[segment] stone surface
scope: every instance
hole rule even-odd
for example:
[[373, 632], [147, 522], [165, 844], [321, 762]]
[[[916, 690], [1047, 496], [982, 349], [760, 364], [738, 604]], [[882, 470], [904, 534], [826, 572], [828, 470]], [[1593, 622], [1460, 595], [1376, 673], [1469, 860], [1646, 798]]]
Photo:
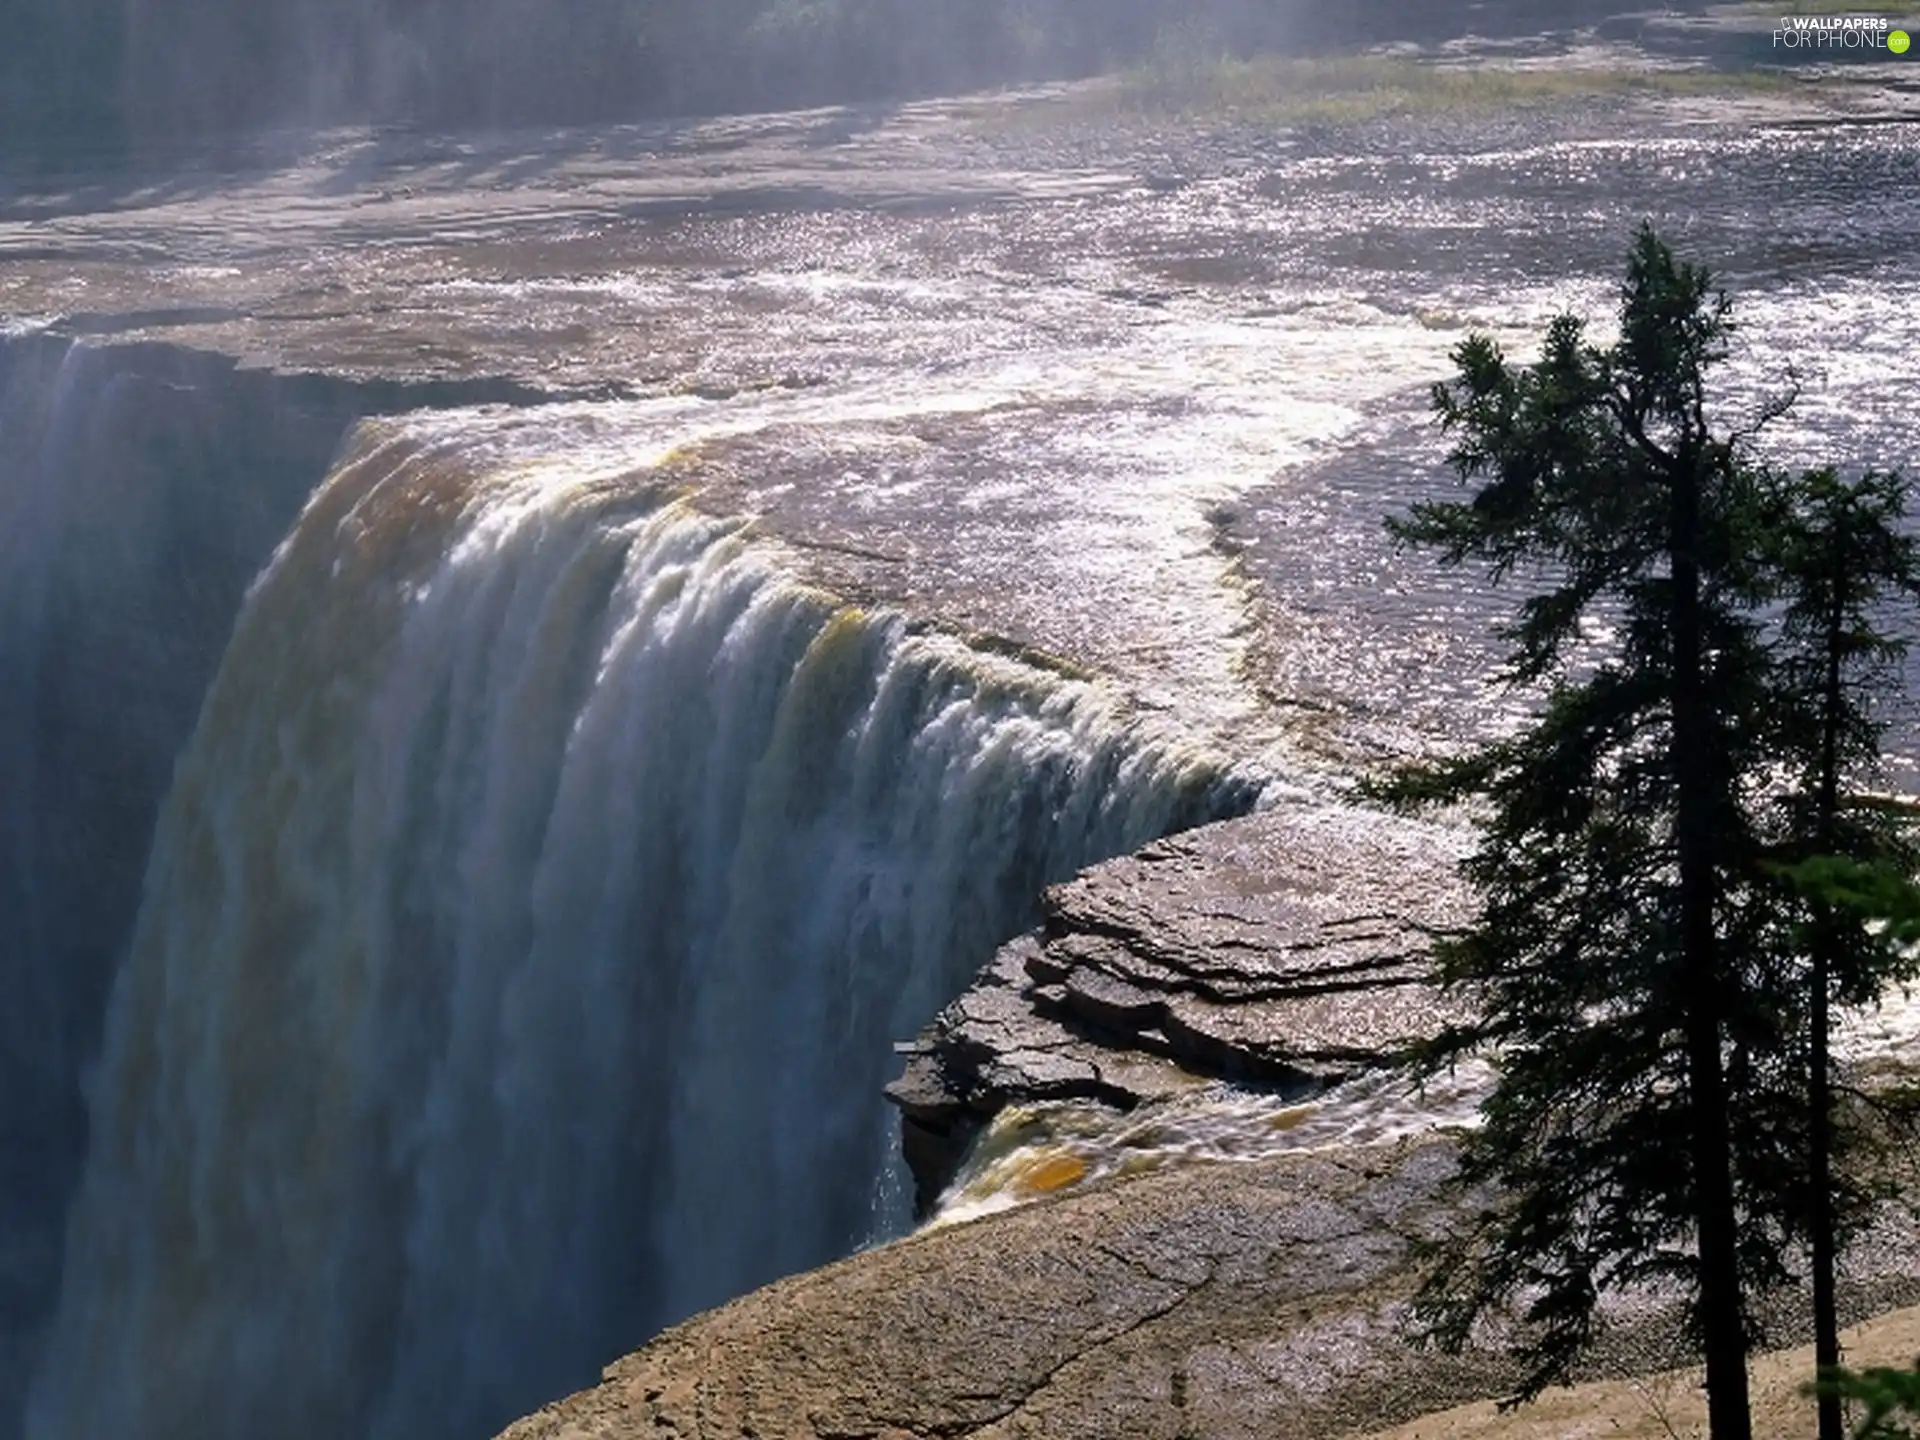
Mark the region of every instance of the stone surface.
[[[1532, 1405], [1508, 1410], [1489, 1400], [1426, 1417], [1371, 1437], [1367, 1440], [1567, 1440], [1567, 1436], [1605, 1436], [1607, 1440], [1673, 1440], [1673, 1436], [1705, 1436], [1707, 1424], [1703, 1373], [1695, 1368], [1647, 1376], [1591, 1382], [1548, 1393]], [[1813, 1402], [1801, 1392], [1817, 1363], [1812, 1345], [1758, 1356], [1751, 1368], [1753, 1433], [1764, 1438], [1812, 1435], [1818, 1430]], [[1852, 1368], [1910, 1367], [1920, 1350], [1920, 1310], [1909, 1306], [1842, 1331], [1842, 1350]]]
[[[1434, 1360], [1408, 1371], [1392, 1326], [1409, 1239], [1432, 1225], [1431, 1198], [1450, 1166], [1445, 1151], [1431, 1146], [1351, 1159], [1304, 1157], [1281, 1163], [1178, 1171], [1031, 1207], [984, 1223], [937, 1230], [775, 1285], [677, 1328], [608, 1370], [605, 1384], [547, 1408], [507, 1431], [508, 1440], [584, 1440], [588, 1437], [860, 1437], [1165, 1436], [1325, 1437], [1360, 1415], [1412, 1415], [1483, 1391], [1495, 1378], [1484, 1360]], [[1384, 1180], [1412, 1188], [1392, 1225], [1379, 1224], [1368, 1194]]]
[[1449, 1013], [1421, 960], [1429, 936], [1464, 919], [1463, 897], [1452, 877], [1463, 839], [1450, 828], [1391, 820], [1358, 808], [1286, 805], [1167, 840], [1098, 867], [1048, 892], [1043, 930], [1010, 943], [910, 1047], [904, 1074], [887, 1092], [903, 1114], [903, 1137], [923, 1211], [940, 1195], [980, 1128], [1006, 1104], [1070, 1099], [1099, 1101], [1127, 1111], [1216, 1078], [1304, 1093], [1390, 1060], [1410, 1042], [1433, 1032]]
[[[501, 1440], [941, 1440], [1056, 1437], [1060, 1440], [1317, 1440], [1376, 1429], [1501, 1392], [1512, 1375], [1492, 1353], [1451, 1357], [1408, 1345], [1402, 1325], [1413, 1241], [1441, 1233], [1456, 1213], [1443, 1192], [1454, 1165], [1444, 1139], [1235, 1164], [1197, 1165], [1104, 1185], [963, 1225], [935, 1229], [771, 1286], [677, 1327], [606, 1370], [604, 1382], [519, 1421]], [[1641, 1303], [1616, 1316], [1587, 1373], [1611, 1378], [1667, 1369], [1681, 1357], [1670, 1307]], [[1845, 1309], [1849, 1320], [1920, 1299], [1909, 1222], [1883, 1244], [1863, 1246], [1874, 1267], [1849, 1279]]]

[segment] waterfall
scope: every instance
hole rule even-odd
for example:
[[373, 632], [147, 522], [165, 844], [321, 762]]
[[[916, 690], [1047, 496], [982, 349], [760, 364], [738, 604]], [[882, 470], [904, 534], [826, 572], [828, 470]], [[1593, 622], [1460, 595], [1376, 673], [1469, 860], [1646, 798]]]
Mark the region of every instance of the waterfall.
[[93, 1053], [114, 968], [132, 926], [153, 827], [173, 767], [228, 638], [246, 588], [324, 474], [334, 449], [369, 397], [342, 383], [237, 372], [231, 361], [163, 346], [106, 346], [26, 333], [0, 339], [0, 995], [0, 1437], [15, 1437], [28, 1370], [59, 1286], [61, 1226], [86, 1148], [81, 1071]]
[[172, 772], [227, 643], [247, 588], [325, 474], [342, 438], [361, 415], [427, 405], [541, 398], [501, 381], [448, 384], [363, 383], [239, 368], [232, 359], [173, 346], [80, 341], [23, 328], [0, 335], [0, 995], [0, 1440], [16, 1438], [25, 1382], [60, 1283], [61, 1226], [87, 1147], [81, 1075], [97, 1049], [106, 997], [137, 912], [150, 839]]
[[660, 1326], [775, 1276], [841, 1255], [882, 1226], [894, 1128], [880, 1095], [892, 1053], [1034, 909], [1042, 885], [1159, 834], [1249, 806], [1253, 786], [1189, 743], [1140, 721], [1103, 688], [1066, 680], [807, 588], [777, 548], [641, 474], [596, 473], [561, 461], [487, 459], [458, 436], [368, 423], [250, 591], [159, 820], [130, 949], [110, 1000], [84, 1180], [71, 1217], [62, 1297], [26, 1419], [31, 1437], [472, 1437], [573, 1386]]

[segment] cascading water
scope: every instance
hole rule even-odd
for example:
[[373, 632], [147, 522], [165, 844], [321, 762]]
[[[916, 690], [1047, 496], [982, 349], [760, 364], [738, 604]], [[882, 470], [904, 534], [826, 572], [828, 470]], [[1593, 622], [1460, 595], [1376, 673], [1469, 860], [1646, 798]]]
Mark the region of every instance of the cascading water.
[[1043, 884], [1164, 832], [1248, 807], [1254, 788], [1196, 749], [1141, 725], [1110, 695], [841, 604], [790, 579], [769, 549], [646, 477], [476, 457], [459, 443], [370, 425], [283, 543], [250, 595], [160, 819], [132, 946], [111, 1002], [85, 1181], [73, 1214], [62, 1298], [27, 1419], [33, 1437], [472, 1436], [577, 1383], [663, 1322], [851, 1248], [894, 1217], [875, 1213], [895, 1145], [881, 1095], [891, 1053], [1032, 910]]
[[81, 1069], [95, 1049], [106, 993], [136, 910], [154, 817], [248, 584], [320, 478], [349, 423], [375, 401], [363, 389], [333, 381], [237, 373], [232, 361], [157, 345], [109, 347], [26, 333], [0, 340], [0, 993], [0, 1386], [0, 1437], [13, 1436], [38, 1334], [58, 1293], [61, 1225], [86, 1145]]
[[155, 819], [250, 582], [325, 474], [342, 438], [359, 416], [426, 404], [536, 398], [509, 383], [399, 384], [240, 369], [231, 358], [165, 345], [92, 342], [25, 330], [0, 337], [0, 994], [0, 1386], [0, 1440], [15, 1436], [26, 1380], [59, 1287], [62, 1225], [87, 1144], [81, 1073], [97, 1049], [105, 999], [136, 914]]

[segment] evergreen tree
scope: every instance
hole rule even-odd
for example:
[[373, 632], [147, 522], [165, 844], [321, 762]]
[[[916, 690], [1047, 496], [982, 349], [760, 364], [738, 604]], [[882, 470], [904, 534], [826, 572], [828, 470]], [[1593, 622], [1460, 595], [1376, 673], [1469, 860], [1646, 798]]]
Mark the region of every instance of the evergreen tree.
[[[1476, 999], [1479, 1021], [1444, 1034], [1428, 1055], [1437, 1064], [1484, 1045], [1497, 1050], [1500, 1072], [1479, 1127], [1462, 1142], [1462, 1182], [1486, 1201], [1427, 1281], [1415, 1309], [1438, 1341], [1459, 1346], [1482, 1316], [1519, 1310], [1523, 1397], [1564, 1379], [1594, 1338], [1600, 1292], [1647, 1283], [1681, 1286], [1705, 1361], [1714, 1440], [1749, 1438], [1746, 1361], [1755, 1326], [1745, 1298], [1783, 1282], [1782, 1248], [1805, 1231], [1804, 1192], [1779, 1177], [1805, 1150], [1803, 1004], [1777, 938], [1760, 778], [1776, 769], [1771, 659], [1759, 619], [1772, 582], [1765, 556], [1776, 486], [1739, 437], [1715, 433], [1707, 413], [1708, 378], [1730, 335], [1730, 311], [1703, 271], [1682, 263], [1643, 225], [1629, 257], [1617, 342], [1601, 349], [1571, 315], [1554, 321], [1537, 364], [1513, 367], [1487, 336], [1472, 336], [1456, 350], [1457, 377], [1434, 392], [1458, 477], [1480, 485], [1469, 501], [1425, 504], [1391, 526], [1402, 541], [1437, 548], [1442, 561], [1537, 579], [1509, 629], [1511, 678], [1546, 691], [1540, 714], [1518, 736], [1399, 779], [1389, 792], [1405, 802], [1473, 801], [1485, 817], [1481, 842], [1466, 869], [1481, 901], [1476, 923], [1438, 948], [1443, 983]], [[1600, 626], [1618, 637], [1597, 656], [1588, 642]]]
[[1851, 1400], [1859, 1406], [1862, 1415], [1852, 1440], [1920, 1440], [1920, 1376], [1920, 1371], [1880, 1367], [1857, 1373], [1843, 1370], [1829, 1371], [1810, 1391], [1822, 1401], [1823, 1425], [1826, 1401], [1832, 1401], [1836, 1414], [1842, 1401]]
[[[1844, 1161], [1863, 1138], [1836, 1109], [1830, 1044], [1834, 1007], [1874, 1003], [1890, 983], [1913, 973], [1906, 951], [1832, 880], [1836, 867], [1880, 877], [1880, 890], [1907, 890], [1909, 908], [1919, 859], [1902, 812], [1859, 793], [1880, 778], [1885, 701], [1898, 686], [1907, 645], [1886, 627], [1888, 602], [1920, 596], [1920, 547], [1904, 531], [1909, 489], [1899, 475], [1873, 473], [1848, 482], [1829, 469], [1804, 473], [1788, 498], [1776, 550], [1786, 605], [1780, 659], [1784, 753], [1795, 756], [1798, 783], [1788, 794], [1784, 847], [1806, 911], [1802, 934], [1807, 966], [1809, 1061], [1807, 1186], [1817, 1366], [1828, 1375], [1840, 1364], [1835, 1267], [1840, 1247], [1873, 1196]], [[1846, 1440], [1840, 1393], [1830, 1385], [1819, 1392], [1819, 1440]]]

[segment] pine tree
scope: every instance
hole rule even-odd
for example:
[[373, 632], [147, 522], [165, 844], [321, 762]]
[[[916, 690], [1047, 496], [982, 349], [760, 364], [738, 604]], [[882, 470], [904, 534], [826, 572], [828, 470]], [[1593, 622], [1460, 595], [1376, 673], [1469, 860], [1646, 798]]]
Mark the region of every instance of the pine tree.
[[1878, 1367], [1862, 1372], [1837, 1370], [1826, 1373], [1809, 1391], [1821, 1399], [1824, 1424], [1825, 1402], [1831, 1400], [1836, 1414], [1843, 1401], [1852, 1401], [1860, 1407], [1861, 1417], [1853, 1440], [1920, 1440], [1920, 1378], [1920, 1370], [1901, 1370], [1889, 1367]]
[[[1806, 913], [1802, 933], [1808, 1002], [1807, 1188], [1817, 1367], [1829, 1375], [1840, 1365], [1835, 1267], [1839, 1250], [1873, 1196], [1846, 1159], [1864, 1140], [1836, 1108], [1830, 1043], [1835, 1007], [1871, 1005], [1892, 982], [1912, 975], [1913, 963], [1892, 932], [1869, 922], [1876, 910], [1849, 903], [1836, 871], [1878, 877], [1880, 893], [1907, 891], [1906, 900], [1879, 910], [1913, 908], [1913, 881], [1920, 859], [1910, 835], [1910, 815], [1861, 793], [1881, 777], [1886, 702], [1898, 686], [1907, 644], [1887, 627], [1890, 604], [1920, 596], [1920, 546], [1904, 532], [1910, 491], [1900, 475], [1874, 473], [1849, 482], [1828, 469], [1805, 472], [1791, 490], [1778, 532], [1776, 555], [1786, 603], [1779, 658], [1783, 753], [1794, 757], [1797, 784], [1789, 791], [1783, 848]], [[1840, 1393], [1830, 1385], [1819, 1392], [1819, 1440], [1845, 1440]]]
[[1643, 225], [1629, 256], [1617, 342], [1598, 348], [1575, 316], [1554, 321], [1537, 364], [1515, 368], [1484, 335], [1456, 350], [1457, 375], [1433, 396], [1459, 479], [1480, 484], [1470, 500], [1422, 504], [1391, 526], [1402, 541], [1438, 549], [1441, 560], [1535, 583], [1508, 630], [1511, 679], [1546, 692], [1539, 715], [1515, 737], [1399, 779], [1388, 791], [1403, 802], [1470, 801], [1484, 818], [1481, 841], [1466, 870], [1481, 902], [1475, 924], [1437, 949], [1443, 983], [1478, 1002], [1479, 1021], [1444, 1034], [1427, 1056], [1436, 1065], [1485, 1045], [1499, 1055], [1498, 1080], [1462, 1151], [1462, 1184], [1484, 1203], [1427, 1279], [1415, 1309], [1435, 1340], [1460, 1346], [1481, 1318], [1518, 1310], [1522, 1398], [1567, 1378], [1595, 1337], [1601, 1292], [1644, 1284], [1680, 1286], [1705, 1360], [1714, 1440], [1749, 1440], [1746, 1358], [1755, 1330], [1747, 1300], [1784, 1282], [1783, 1245], [1804, 1232], [1803, 1192], [1779, 1179], [1805, 1152], [1804, 1067], [1793, 1046], [1805, 1010], [1778, 942], [1759, 780], [1774, 765], [1771, 659], [1760, 619], [1772, 582], [1765, 556], [1776, 487], [1740, 437], [1715, 433], [1707, 412], [1708, 381], [1732, 330], [1728, 303]]

